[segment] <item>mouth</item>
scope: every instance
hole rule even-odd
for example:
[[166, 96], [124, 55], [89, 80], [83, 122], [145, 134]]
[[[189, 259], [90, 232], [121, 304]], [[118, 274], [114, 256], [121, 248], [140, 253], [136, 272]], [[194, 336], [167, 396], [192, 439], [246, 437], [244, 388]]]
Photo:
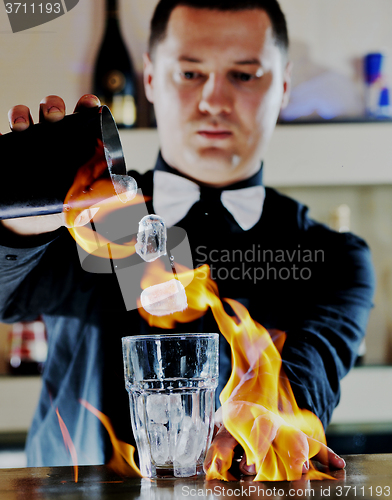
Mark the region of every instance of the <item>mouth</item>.
[[201, 130], [197, 132], [198, 135], [204, 138], [214, 140], [221, 140], [226, 139], [232, 136], [234, 134], [233, 133], [227, 130]]

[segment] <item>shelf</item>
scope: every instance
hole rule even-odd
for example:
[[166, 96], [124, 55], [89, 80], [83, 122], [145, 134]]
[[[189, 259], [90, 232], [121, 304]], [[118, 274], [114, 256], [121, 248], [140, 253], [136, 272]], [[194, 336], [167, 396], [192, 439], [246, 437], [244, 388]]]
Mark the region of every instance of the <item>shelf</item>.
[[[278, 187], [312, 186], [364, 185], [392, 184], [392, 120], [387, 121], [325, 124], [303, 124], [299, 126], [277, 125], [268, 150], [265, 156], [264, 180], [266, 185]], [[127, 168], [144, 172], [154, 166], [159, 148], [158, 134], [156, 129], [136, 129], [128, 131], [120, 131]]]
[[278, 125], [310, 125], [319, 124], [323, 125], [340, 124], [347, 124], [360, 123], [373, 124], [392, 123], [392, 118], [387, 117], [385, 118], [356, 117], [340, 117], [342, 118], [324, 119], [320, 118], [310, 119], [299, 119], [288, 121], [282, 120], [278, 121]]

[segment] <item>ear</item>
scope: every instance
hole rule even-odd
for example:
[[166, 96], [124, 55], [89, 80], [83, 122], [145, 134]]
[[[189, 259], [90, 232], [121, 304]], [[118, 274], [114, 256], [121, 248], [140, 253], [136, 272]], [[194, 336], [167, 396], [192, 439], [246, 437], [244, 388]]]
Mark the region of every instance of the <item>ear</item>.
[[293, 63], [290, 61], [288, 61], [284, 69], [283, 76], [283, 96], [282, 100], [281, 109], [284, 109], [288, 104], [290, 96], [291, 88], [291, 79], [292, 75]]
[[150, 55], [146, 52], [143, 56], [143, 77], [145, 92], [147, 98], [149, 102], [154, 103], [153, 94], [153, 64]]

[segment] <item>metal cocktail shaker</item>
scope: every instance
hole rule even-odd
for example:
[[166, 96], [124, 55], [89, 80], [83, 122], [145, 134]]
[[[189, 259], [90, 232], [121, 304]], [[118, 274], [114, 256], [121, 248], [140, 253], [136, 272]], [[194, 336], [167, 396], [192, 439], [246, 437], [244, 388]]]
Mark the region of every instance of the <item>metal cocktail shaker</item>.
[[[126, 175], [126, 169], [122, 148], [116, 124], [106, 105], [65, 116], [63, 120], [55, 123], [41, 123], [31, 126], [23, 132], [13, 132], [0, 136], [0, 220], [21, 217], [62, 213], [64, 200], [80, 168], [90, 163], [92, 168], [98, 146], [102, 149], [102, 158], [106, 165], [100, 177], [111, 179], [113, 175]], [[113, 195], [117, 194], [113, 185]]]

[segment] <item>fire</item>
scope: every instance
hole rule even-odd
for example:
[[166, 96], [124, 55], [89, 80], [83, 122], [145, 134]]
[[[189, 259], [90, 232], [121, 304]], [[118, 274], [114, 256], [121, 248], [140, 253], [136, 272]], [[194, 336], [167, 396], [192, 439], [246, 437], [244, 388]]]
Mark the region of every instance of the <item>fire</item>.
[[[118, 475], [130, 477], [143, 477], [135, 462], [134, 457], [135, 448], [129, 444], [117, 439], [115, 432], [109, 418], [85, 400], [78, 400], [81, 404], [101, 421], [109, 435], [113, 449], [113, 454], [111, 459], [107, 466], [111, 468]], [[58, 408], [56, 408], [56, 413], [59, 423], [64, 443], [71, 456], [74, 470], [74, 482], [78, 483], [78, 461], [76, 449], [64, 421], [60, 415]]]
[[101, 221], [109, 214], [124, 207], [142, 203], [146, 199], [138, 193], [131, 201], [127, 198], [126, 193], [116, 192], [112, 180], [104, 175], [107, 169], [107, 161], [102, 141], [98, 140], [93, 157], [79, 169], [64, 201], [64, 216], [65, 224], [73, 237], [82, 248], [98, 257], [119, 259], [128, 257], [135, 253], [134, 245], [137, 239], [132, 239], [128, 242], [121, 244], [114, 243], [84, 224], [90, 221], [94, 217], [95, 222]]
[[113, 455], [110, 461], [107, 465], [116, 473], [123, 476], [134, 477], [142, 477], [142, 476], [134, 460], [134, 454], [135, 448], [129, 444], [117, 439], [112, 425], [109, 418], [86, 401], [84, 400], [78, 400], [82, 405], [92, 413], [101, 421], [108, 433], [113, 447]]
[[[289, 382], [282, 368], [281, 352], [285, 339], [284, 332], [269, 332], [257, 322], [253, 321], [245, 307], [232, 299], [223, 299], [233, 309], [234, 317], [227, 314], [220, 299], [216, 283], [210, 278], [208, 265], [204, 265], [194, 271], [188, 271], [177, 266], [179, 280], [189, 283], [189, 272], [194, 273], [194, 279], [186, 288], [188, 307], [185, 311], [162, 317], [153, 316], [140, 308], [140, 314], [153, 326], [172, 329], [177, 322], [186, 323], [200, 317], [210, 307], [220, 330], [231, 346], [232, 358], [232, 371], [230, 379], [220, 395], [223, 424], [245, 451], [248, 465], [254, 464], [256, 468], [256, 481], [294, 480], [302, 478], [302, 465], [321, 451], [326, 443], [323, 427], [319, 419], [309, 411], [298, 408]], [[223, 453], [218, 447], [213, 445], [209, 453], [213, 455], [207, 474], [207, 479], [234, 480], [233, 476], [228, 472], [232, 464], [233, 452]], [[172, 279], [172, 274], [165, 271], [157, 260], [142, 281], [143, 289], [155, 283], [158, 278], [161, 283]], [[306, 479], [332, 478], [318, 471], [310, 463], [310, 468], [306, 475]]]
[[[273, 341], [269, 332], [251, 318], [247, 310], [235, 300], [223, 299], [231, 308], [235, 315], [231, 316], [225, 312], [216, 283], [209, 277], [209, 268], [205, 265], [195, 270], [188, 270], [176, 263], [177, 278], [186, 288], [188, 308], [183, 311], [160, 317], [148, 314], [138, 303], [140, 313], [150, 325], [168, 329], [172, 328], [178, 323], [185, 323], [195, 320], [211, 308], [220, 331], [230, 344], [232, 353], [232, 371], [230, 379], [220, 395], [223, 424], [245, 451], [248, 465], [254, 464], [256, 468], [256, 481], [293, 480], [301, 478], [303, 465], [320, 452], [325, 444], [324, 430], [318, 418], [309, 411], [298, 408], [289, 382], [282, 368], [281, 351], [285, 338], [284, 332], [275, 332]], [[101, 178], [107, 166], [103, 144], [99, 142], [94, 156], [78, 173], [64, 203], [64, 217], [70, 232], [79, 245], [88, 252], [101, 257], [120, 259], [132, 255], [135, 251], [135, 240], [120, 245], [111, 242], [90, 228], [82, 225], [94, 217], [94, 221], [102, 220], [110, 213], [123, 207], [125, 203], [136, 204], [144, 201], [143, 196], [139, 195], [129, 202], [116, 192], [111, 179]], [[118, 440], [107, 417], [84, 401], [80, 402], [98, 417], [109, 432], [113, 443], [114, 455], [110, 465], [123, 474], [141, 476], [133, 460], [133, 447]], [[225, 453], [218, 447], [213, 445], [211, 464], [207, 472], [207, 479], [233, 480], [229, 472], [233, 456], [232, 451]], [[141, 283], [142, 289], [172, 280], [174, 274], [166, 271], [159, 260], [148, 265], [148, 271]], [[329, 476], [317, 471], [311, 465], [305, 479], [321, 479]]]
[[56, 415], [57, 415], [61, 431], [66, 449], [69, 451], [73, 463], [74, 473], [74, 480], [76, 484], [78, 481], [78, 462], [76, 450], [67, 428], [59, 412], [58, 408], [56, 408]]

